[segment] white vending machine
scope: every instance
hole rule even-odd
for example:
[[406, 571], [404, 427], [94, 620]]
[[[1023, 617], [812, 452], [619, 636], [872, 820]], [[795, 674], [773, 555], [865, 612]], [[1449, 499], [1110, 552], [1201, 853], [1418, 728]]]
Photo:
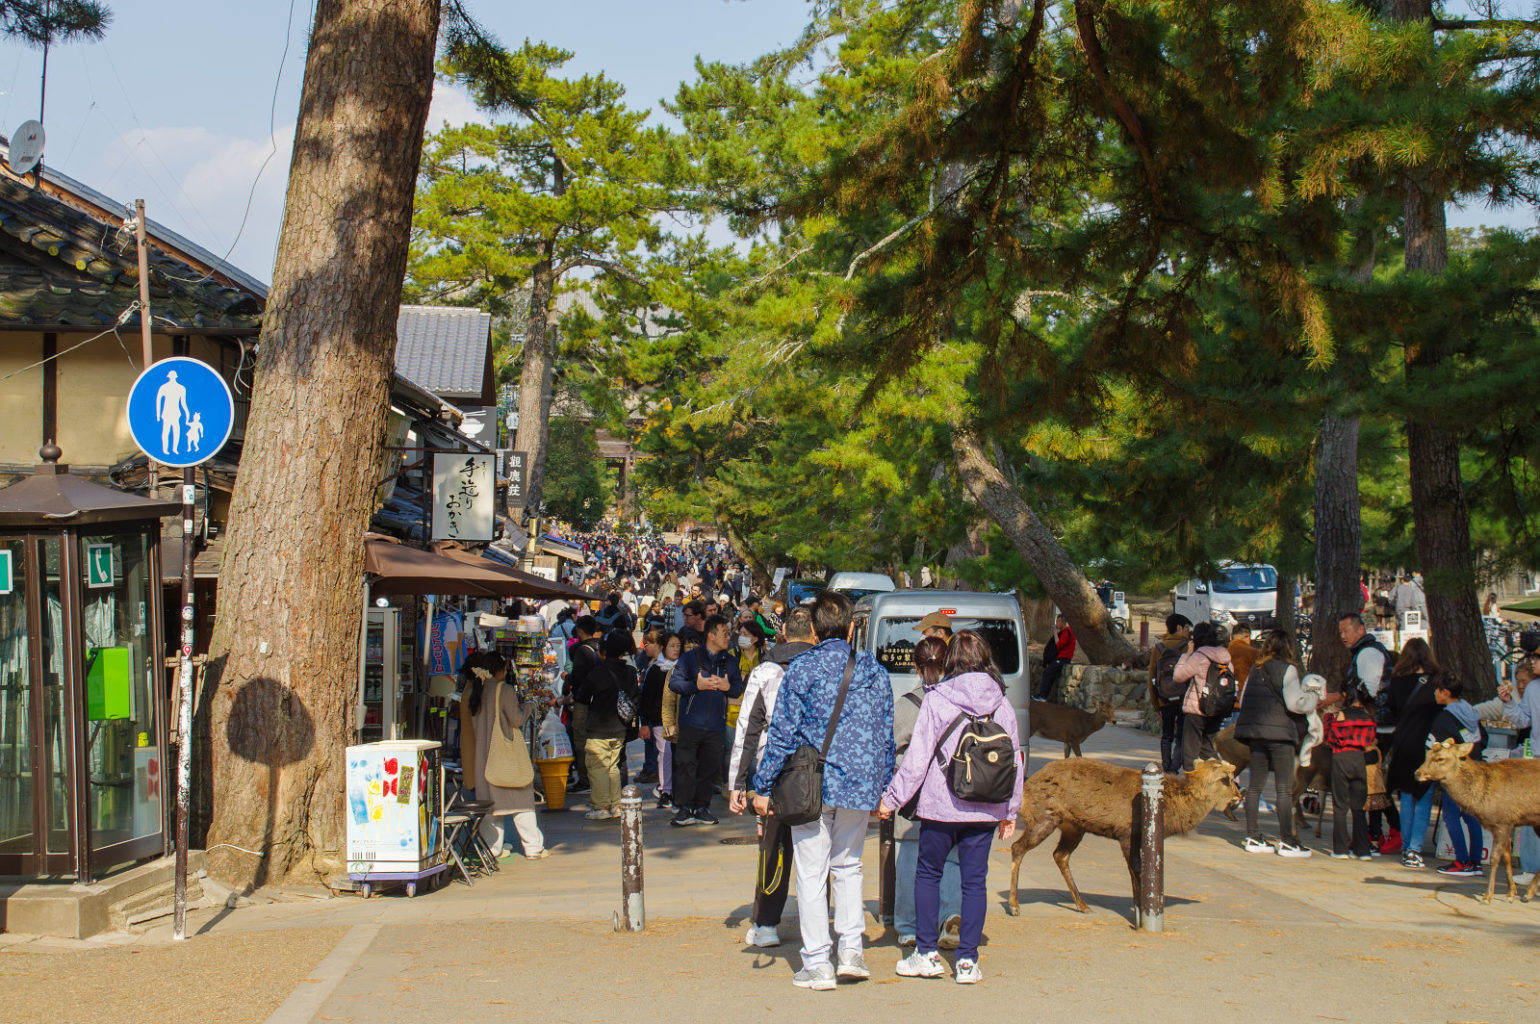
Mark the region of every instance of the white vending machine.
[[410, 675], [410, 655], [403, 655], [403, 638], [401, 634], [401, 608], [369, 608], [361, 653], [360, 680], [355, 720], [358, 741], [362, 743], [395, 738], [402, 682], [403, 678]]
[[359, 882], [366, 899], [381, 882], [405, 882], [408, 897], [416, 895], [418, 884], [443, 872], [447, 858], [442, 834], [439, 742], [422, 740], [393, 740], [351, 746], [346, 749], [347, 825], [347, 860], [350, 879]]

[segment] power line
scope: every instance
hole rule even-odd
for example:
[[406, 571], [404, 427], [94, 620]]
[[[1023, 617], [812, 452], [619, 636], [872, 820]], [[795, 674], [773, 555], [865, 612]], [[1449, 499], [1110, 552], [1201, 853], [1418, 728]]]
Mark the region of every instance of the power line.
[[[0, 377], [0, 383], [59, 358], [109, 334], [118, 335], [118, 330], [139, 307], [138, 301], [134, 300], [119, 316], [114, 326], [66, 349]], [[119, 343], [123, 345], [122, 336], [118, 336]], [[129, 364], [133, 365], [132, 357]]]

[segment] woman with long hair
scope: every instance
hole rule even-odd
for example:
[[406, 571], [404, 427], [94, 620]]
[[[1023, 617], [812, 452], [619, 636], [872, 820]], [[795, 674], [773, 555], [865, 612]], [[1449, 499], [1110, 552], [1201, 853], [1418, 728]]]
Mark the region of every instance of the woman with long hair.
[[463, 696], [474, 736], [474, 757], [465, 760], [466, 783], [474, 788], [478, 799], [492, 802], [492, 809], [483, 819], [481, 831], [494, 856], [502, 856], [505, 849], [507, 819], [511, 819], [526, 858], [537, 860], [549, 855], [536, 817], [533, 778], [528, 785], [512, 788], [492, 784], [485, 779], [486, 764], [496, 728], [500, 733], [499, 740], [524, 745], [523, 728], [533, 711], [520, 701], [515, 687], [507, 682], [511, 665], [502, 655], [489, 651], [472, 654], [461, 669], [469, 678]]
[[[928, 635], [917, 642], [912, 655], [914, 667], [921, 680], [921, 688], [904, 693], [895, 701], [894, 738], [899, 760], [906, 756], [925, 693], [940, 682], [947, 650], [947, 640]], [[902, 818], [895, 823], [894, 838], [896, 844], [894, 922], [900, 948], [916, 944], [915, 882], [919, 844], [919, 822]], [[945, 860], [940, 887], [940, 949], [955, 949], [959, 940], [961, 921], [959, 912], [961, 899], [959, 866], [955, 847]], [[916, 752], [919, 757], [927, 756], [929, 752]]]
[[1276, 851], [1280, 857], [1308, 857], [1311, 852], [1300, 845], [1294, 828], [1292, 790], [1299, 746], [1306, 725], [1305, 717], [1318, 706], [1318, 695], [1303, 686], [1287, 632], [1271, 630], [1265, 637], [1261, 660], [1253, 667], [1241, 693], [1242, 700], [1234, 736], [1250, 746], [1250, 773], [1245, 801], [1246, 835], [1241, 847], [1248, 853], [1274, 852], [1274, 846], [1263, 839], [1258, 823], [1259, 800], [1269, 772], [1273, 775], [1279, 835]]
[[1387, 791], [1400, 794], [1400, 819], [1403, 826], [1402, 836], [1388, 835], [1381, 846], [1381, 853], [1390, 854], [1401, 850], [1403, 866], [1416, 868], [1424, 866], [1421, 853], [1431, 815], [1434, 790], [1432, 784], [1416, 780], [1415, 771], [1423, 762], [1432, 725], [1440, 710], [1431, 681], [1442, 672], [1426, 640], [1414, 637], [1404, 645], [1387, 685], [1386, 715], [1394, 723], [1386, 781]]
[[[945, 859], [957, 847], [961, 879], [961, 916], [955, 973], [957, 983], [972, 984], [982, 980], [977, 957], [987, 907], [986, 884], [992, 836], [1008, 839], [1013, 834], [1025, 775], [1015, 711], [1005, 696], [1003, 682], [987, 642], [975, 632], [966, 629], [953, 637], [948, 646], [942, 681], [925, 694], [911, 740], [915, 756], [907, 756], [889, 784], [878, 809], [884, 819], [918, 794], [916, 813], [921, 823], [916, 877], [916, 951], [896, 966], [900, 977], [941, 977], [947, 968], [938, 953], [939, 937], [940, 888]], [[954, 756], [962, 740], [962, 730], [949, 728], [961, 716], [989, 720], [1009, 734], [1016, 771], [1010, 798], [996, 804], [960, 800], [949, 785], [944, 765]]]

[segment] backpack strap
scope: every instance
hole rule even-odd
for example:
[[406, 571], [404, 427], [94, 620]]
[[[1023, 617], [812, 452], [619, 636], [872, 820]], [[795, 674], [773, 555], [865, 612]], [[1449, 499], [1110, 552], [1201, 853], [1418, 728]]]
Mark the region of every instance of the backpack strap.
[[971, 720], [972, 716], [964, 712], [955, 717], [938, 739], [933, 756], [938, 765], [945, 763], [942, 751], [946, 742], [955, 731], [964, 723]]
[[820, 761], [825, 760], [835, 734], [853, 675], [853, 670], [855, 662], [855, 654], [852, 648], [846, 665], [834, 708], [829, 721], [820, 754]]

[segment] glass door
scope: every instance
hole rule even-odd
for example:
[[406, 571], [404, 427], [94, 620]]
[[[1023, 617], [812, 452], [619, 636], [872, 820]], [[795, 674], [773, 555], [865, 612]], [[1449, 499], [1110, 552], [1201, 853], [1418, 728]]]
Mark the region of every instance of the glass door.
[[159, 735], [155, 634], [150, 619], [152, 598], [160, 591], [150, 538], [142, 531], [80, 536], [79, 560], [84, 649], [82, 662], [85, 697], [85, 765], [88, 773], [87, 810], [93, 867], [97, 869], [157, 852], [162, 845], [164, 775]]
[[18, 858], [14, 871], [22, 871], [21, 857], [29, 860], [39, 853], [38, 844], [40, 798], [37, 790], [38, 776], [34, 769], [36, 703], [33, 698], [27, 606], [25, 541], [19, 537], [0, 540], [0, 859]]

